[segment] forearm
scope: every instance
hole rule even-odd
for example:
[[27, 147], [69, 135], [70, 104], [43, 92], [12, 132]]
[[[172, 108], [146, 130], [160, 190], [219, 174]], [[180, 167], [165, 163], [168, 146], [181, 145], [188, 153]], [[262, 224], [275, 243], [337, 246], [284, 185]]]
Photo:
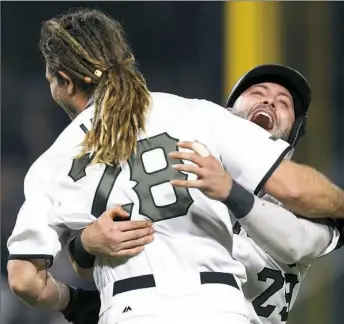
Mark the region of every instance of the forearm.
[[280, 201], [289, 209], [298, 214], [311, 217], [344, 218], [344, 191], [335, 185], [326, 177], [311, 167], [294, 163], [290, 161], [283, 161], [266, 183], [263, 190], [268, 194], [274, 197]]
[[81, 237], [82, 231], [76, 235], [68, 245], [69, 253], [69, 258], [71, 263], [74, 270], [79, 276], [89, 280], [93, 279], [93, 268], [95, 257], [86, 251], [83, 245]]
[[18, 260], [12, 260], [8, 262], [9, 284], [11, 289], [15, 295], [27, 304], [33, 307], [59, 311], [65, 309], [69, 301], [69, 290], [67, 286], [61, 283], [56, 282], [53, 278], [41, 264], [28, 261]]
[[[257, 244], [272, 257], [279, 261], [287, 264], [305, 261], [313, 259], [319, 256], [331, 242], [331, 232], [328, 226], [318, 224], [298, 218], [293, 214], [282, 207], [255, 197], [245, 189], [241, 188], [239, 193], [231, 192], [232, 195], [241, 195], [238, 197], [233, 196], [229, 198], [240, 202], [240, 204], [229, 203], [228, 206], [243, 228], [252, 239]], [[238, 190], [236, 185], [233, 189]], [[244, 207], [245, 203], [247, 207]]]
[[317, 258], [324, 251], [331, 241], [331, 231], [329, 227], [302, 219], [297, 218], [294, 214], [281, 207], [269, 202], [264, 202], [255, 196], [255, 203], [249, 214], [238, 221], [248, 234], [264, 251], [277, 260], [288, 264], [293, 263], [301, 262]]
[[58, 282], [48, 273], [48, 277], [44, 288], [39, 296], [39, 297], [35, 304], [31, 305], [38, 308], [42, 308], [51, 310], [60, 311], [64, 310], [67, 306], [69, 301], [70, 296], [68, 287], [65, 284]]
[[83, 278], [87, 280], [93, 280], [93, 267], [87, 269], [80, 267], [74, 259], [72, 255], [69, 252], [69, 259], [72, 266], [75, 272], [78, 276]]

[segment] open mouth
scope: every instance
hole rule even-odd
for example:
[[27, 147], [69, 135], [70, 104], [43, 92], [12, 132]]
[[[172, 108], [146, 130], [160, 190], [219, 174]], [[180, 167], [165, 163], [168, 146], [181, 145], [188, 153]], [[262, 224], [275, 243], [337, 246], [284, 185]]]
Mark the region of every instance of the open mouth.
[[266, 112], [260, 111], [255, 112], [250, 120], [254, 123], [263, 128], [266, 130], [270, 130], [273, 128], [274, 124], [274, 120], [272, 115]]

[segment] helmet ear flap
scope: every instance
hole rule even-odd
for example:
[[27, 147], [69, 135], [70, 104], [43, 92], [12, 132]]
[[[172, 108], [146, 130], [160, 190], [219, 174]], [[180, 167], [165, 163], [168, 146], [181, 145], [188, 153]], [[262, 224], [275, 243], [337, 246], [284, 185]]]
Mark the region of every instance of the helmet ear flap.
[[306, 126], [307, 116], [307, 112], [306, 115], [299, 116], [295, 121], [292, 128], [288, 139], [288, 143], [293, 147], [295, 147], [302, 136], [304, 136], [306, 132]]

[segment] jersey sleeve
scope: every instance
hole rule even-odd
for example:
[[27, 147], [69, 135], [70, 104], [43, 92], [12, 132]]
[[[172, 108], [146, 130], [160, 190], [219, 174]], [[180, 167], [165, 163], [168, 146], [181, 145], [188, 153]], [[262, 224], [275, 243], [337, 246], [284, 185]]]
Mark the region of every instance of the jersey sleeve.
[[342, 228], [341, 222], [337, 222], [339, 221], [334, 219], [324, 218], [312, 219], [304, 217], [300, 215], [296, 215], [297, 218], [307, 223], [311, 223], [316, 224], [323, 227], [323, 228], [327, 228], [330, 234], [330, 239], [328, 245], [316, 256], [319, 258], [326, 255], [335, 250], [339, 248], [343, 245]]
[[309, 221], [327, 226], [331, 231], [331, 240], [329, 244], [324, 250], [318, 257], [320, 257], [324, 256], [333, 251], [339, 248], [343, 245], [343, 225], [340, 221], [332, 219], [324, 218], [326, 219], [306, 219]]
[[338, 219], [337, 219], [333, 222], [335, 222], [335, 226], [338, 231], [339, 235], [338, 241], [336, 246], [335, 249], [338, 249], [344, 245], [344, 220]]
[[331, 237], [331, 241], [329, 245], [326, 248], [318, 257], [322, 257], [339, 248], [339, 244], [341, 244], [340, 239], [340, 234], [337, 228], [335, 227], [330, 227], [332, 236]]
[[224, 108], [208, 102], [213, 105], [212, 124], [211, 129], [217, 150], [224, 167], [232, 176], [235, 180], [247, 189], [257, 194], [280, 163], [286, 156], [291, 148], [288, 143], [280, 139], [274, 138], [269, 132], [249, 121], [234, 115]]
[[[62, 246], [68, 235], [65, 229], [61, 226], [57, 226], [49, 224], [49, 218], [54, 208], [54, 202], [49, 192], [49, 178], [45, 172], [35, 163], [28, 172], [24, 181], [24, 188], [25, 200], [18, 214], [15, 226], [11, 235], [7, 242], [7, 246], [10, 254], [9, 259], [18, 259], [22, 260], [37, 259], [43, 259], [47, 260], [48, 266], [52, 265], [53, 260], [61, 250]], [[45, 173], [45, 177], [41, 176]]]

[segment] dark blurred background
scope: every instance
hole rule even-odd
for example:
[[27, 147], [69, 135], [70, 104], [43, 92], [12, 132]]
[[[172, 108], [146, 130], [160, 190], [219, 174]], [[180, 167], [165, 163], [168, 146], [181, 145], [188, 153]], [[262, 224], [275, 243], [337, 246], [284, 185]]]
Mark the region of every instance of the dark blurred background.
[[[2, 110], [1, 129], [2, 158], [1, 165], [1, 324], [35, 324], [40, 323], [59, 324], [66, 323], [60, 315], [28, 308], [12, 296], [7, 287], [6, 263], [8, 254], [6, 243], [15, 223], [17, 213], [23, 201], [23, 182], [25, 174], [36, 158], [46, 150], [69, 122], [67, 117], [51, 98], [48, 84], [45, 78], [45, 69], [38, 47], [41, 22], [75, 7], [89, 7], [102, 9], [121, 21], [125, 28], [137, 59], [151, 91], [164, 91], [188, 97], [204, 98], [220, 104], [224, 104], [226, 96], [238, 77], [253, 66], [265, 63], [283, 63], [298, 69], [308, 77], [313, 89], [313, 101], [310, 111], [307, 137], [300, 144], [295, 156], [296, 161], [307, 163], [319, 169], [340, 186], [344, 188], [344, 110], [342, 106], [344, 78], [344, 46], [341, 33], [344, 28], [344, 3], [336, 2], [134, 2], [1, 2], [1, 106]], [[340, 250], [317, 261], [306, 279], [290, 317], [290, 324], [343, 324], [341, 302], [344, 298], [344, 250]], [[63, 253], [52, 272], [60, 279], [75, 285], [88, 285], [75, 277]]]

